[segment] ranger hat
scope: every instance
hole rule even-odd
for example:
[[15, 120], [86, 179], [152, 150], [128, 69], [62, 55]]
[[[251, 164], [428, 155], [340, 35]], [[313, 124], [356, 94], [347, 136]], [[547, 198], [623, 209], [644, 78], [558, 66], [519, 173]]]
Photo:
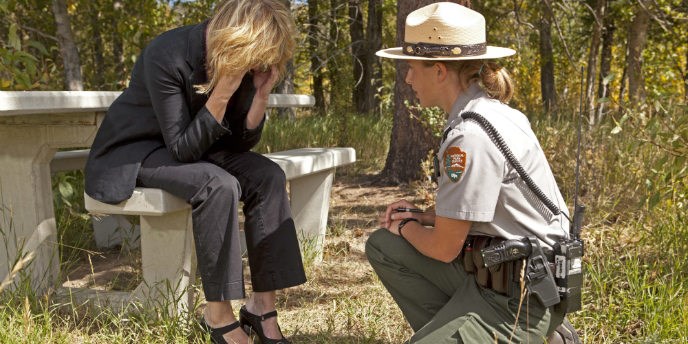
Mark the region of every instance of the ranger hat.
[[384, 49], [377, 52], [377, 56], [394, 59], [417, 60], [461, 60], [502, 58], [513, 55], [515, 51], [511, 49], [486, 45], [486, 38], [485, 19], [481, 14], [458, 4], [449, 2], [439, 2], [423, 7], [412, 12], [406, 17], [404, 42], [402, 47]]

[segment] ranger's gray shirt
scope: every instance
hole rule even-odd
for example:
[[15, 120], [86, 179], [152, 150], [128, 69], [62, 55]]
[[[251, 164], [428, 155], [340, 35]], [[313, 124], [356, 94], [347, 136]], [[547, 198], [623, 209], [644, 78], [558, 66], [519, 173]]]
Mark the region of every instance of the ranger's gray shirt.
[[554, 216], [530, 190], [477, 122], [473, 120], [463, 120], [460, 116], [463, 112], [472, 111], [482, 115], [494, 126], [525, 170], [548, 198], [564, 212], [568, 214], [567, 208], [542, 149], [524, 114], [486, 95], [478, 84], [474, 84], [456, 100], [449, 115], [446, 136], [441, 145], [438, 155], [440, 173], [436, 201], [436, 215], [449, 218], [474, 222], [468, 234], [501, 237], [509, 239], [535, 235], [543, 242], [551, 246], [558, 239], [568, 236], [569, 222], [563, 215]]

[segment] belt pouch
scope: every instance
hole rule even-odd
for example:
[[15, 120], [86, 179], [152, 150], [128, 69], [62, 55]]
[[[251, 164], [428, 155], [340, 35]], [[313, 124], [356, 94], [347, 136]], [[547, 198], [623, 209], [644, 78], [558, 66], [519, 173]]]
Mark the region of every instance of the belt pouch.
[[466, 240], [466, 242], [462, 251], [462, 259], [464, 270], [469, 274], [475, 274], [476, 268], [473, 258], [473, 239], [469, 236]]
[[476, 270], [475, 274], [475, 278], [478, 284], [483, 287], [487, 288], [491, 288], [490, 281], [490, 275], [488, 269], [485, 267], [481, 252], [483, 248], [489, 246], [490, 239], [488, 237], [484, 237], [478, 236], [473, 241], [474, 245], [473, 249], [472, 256]]
[[[501, 294], [509, 295], [510, 291], [509, 284], [511, 280], [510, 275], [513, 271], [513, 261], [508, 261], [488, 268], [489, 274], [490, 274], [491, 286], [493, 290]], [[504, 241], [504, 239], [498, 238], [494, 238], [490, 241], [490, 245], [497, 245]]]
[[511, 262], [506, 262], [494, 266], [489, 268], [488, 269], [490, 273], [490, 277], [492, 285], [492, 289], [498, 293], [504, 294], [508, 294], [508, 281], [509, 279], [507, 273], [510, 268], [514, 264]]

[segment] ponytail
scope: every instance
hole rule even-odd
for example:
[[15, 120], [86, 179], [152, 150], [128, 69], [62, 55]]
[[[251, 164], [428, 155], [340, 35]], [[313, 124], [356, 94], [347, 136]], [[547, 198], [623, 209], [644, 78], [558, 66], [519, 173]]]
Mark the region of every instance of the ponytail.
[[479, 82], [484, 91], [492, 98], [498, 100], [503, 103], [508, 103], [513, 96], [514, 90], [513, 82], [506, 69], [497, 63], [484, 60], [464, 60], [462, 61], [440, 61], [446, 64], [448, 69], [452, 69], [458, 72], [459, 80], [465, 89], [475, 82]]

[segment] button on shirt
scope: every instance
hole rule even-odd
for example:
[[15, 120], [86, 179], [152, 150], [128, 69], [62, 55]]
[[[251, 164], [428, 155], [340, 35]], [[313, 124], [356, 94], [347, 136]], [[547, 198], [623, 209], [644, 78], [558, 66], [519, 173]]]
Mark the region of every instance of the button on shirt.
[[438, 155], [440, 173], [436, 201], [436, 214], [443, 217], [473, 222], [469, 235], [485, 235], [509, 239], [535, 235], [544, 243], [551, 246], [558, 240], [568, 235], [568, 220], [562, 215], [554, 216], [526, 185], [478, 123], [473, 120], [463, 120], [460, 116], [463, 112], [472, 111], [482, 115], [494, 126], [525, 170], [544, 193], [564, 212], [568, 211], [543, 151], [526, 118], [522, 113], [486, 95], [478, 84], [472, 84], [455, 102], [448, 119], [448, 125]]

